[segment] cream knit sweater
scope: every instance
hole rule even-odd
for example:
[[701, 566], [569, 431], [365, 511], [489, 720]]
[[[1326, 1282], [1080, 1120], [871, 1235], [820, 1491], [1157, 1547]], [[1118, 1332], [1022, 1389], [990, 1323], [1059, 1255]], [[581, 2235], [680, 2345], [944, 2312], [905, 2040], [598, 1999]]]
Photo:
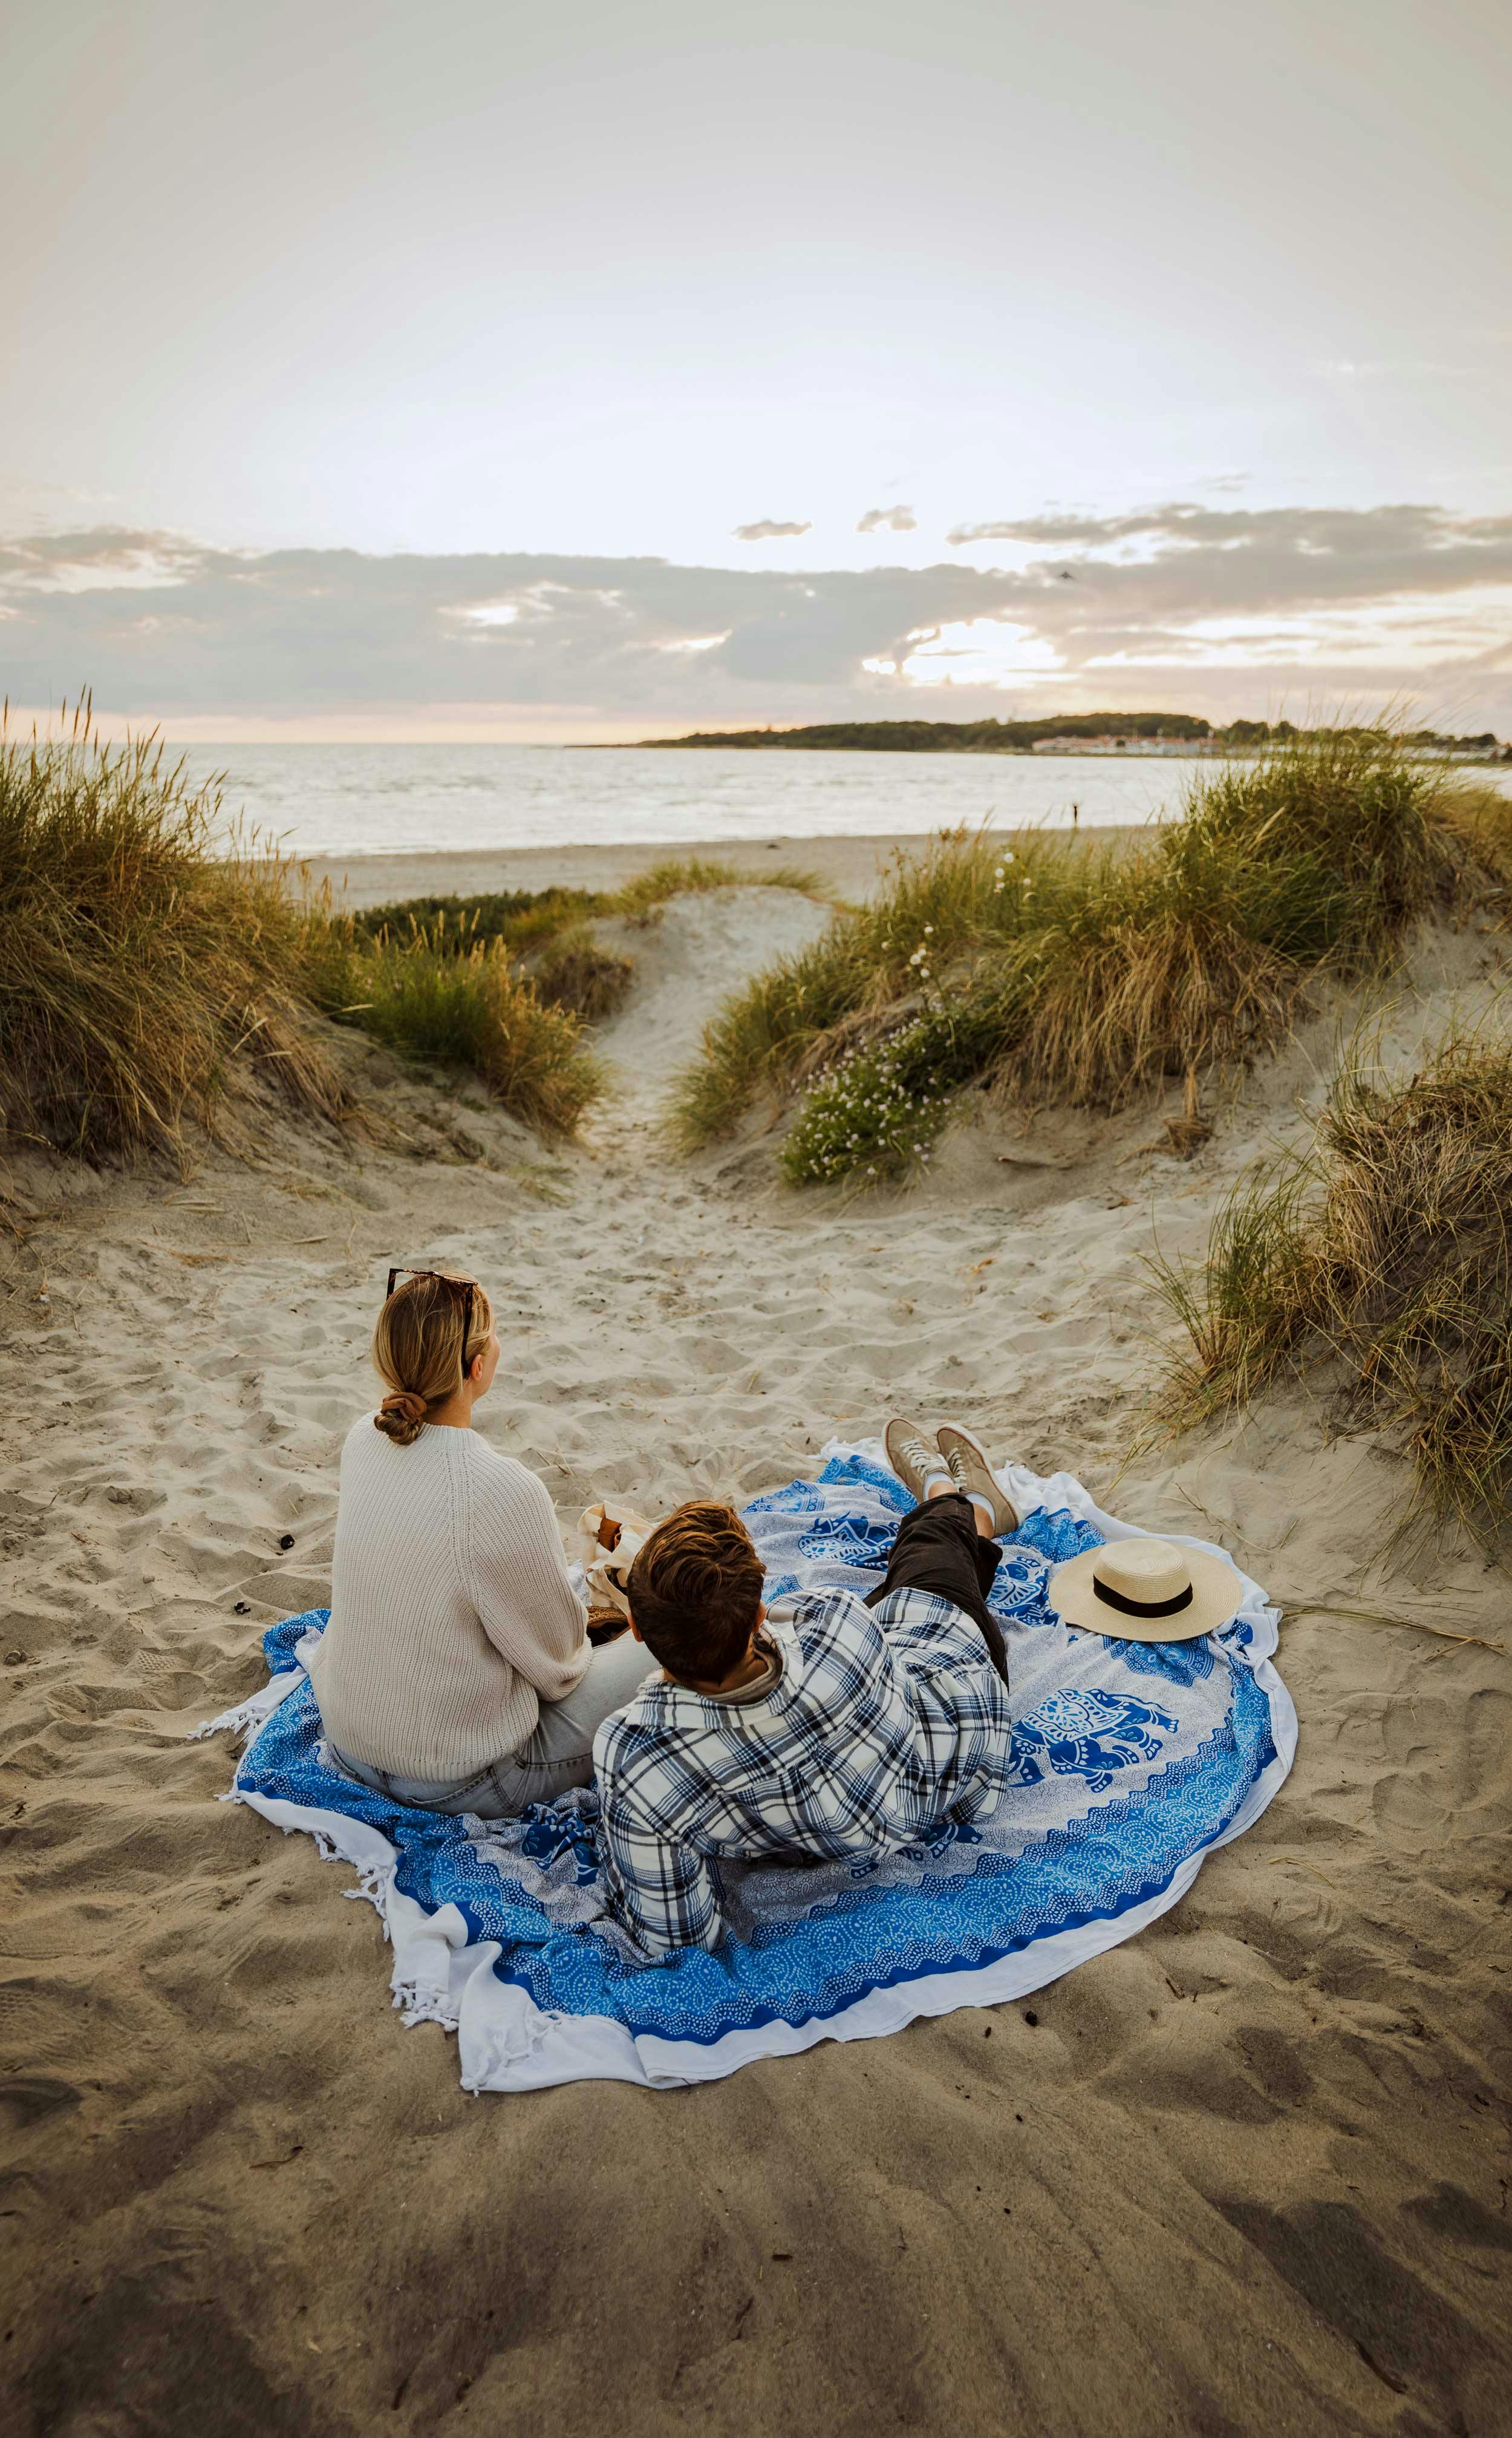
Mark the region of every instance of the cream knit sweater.
[[425, 1424], [411, 1447], [397, 1447], [365, 1417], [352, 1428], [342, 1450], [331, 1618], [308, 1667], [325, 1732], [337, 1749], [358, 1762], [409, 1776], [458, 1780], [515, 1753], [536, 1730], [539, 1702], [562, 1700], [582, 1681], [590, 1660], [585, 1612], [570, 1583], [552, 1502], [543, 1484], [519, 1462], [495, 1453], [472, 1429]]

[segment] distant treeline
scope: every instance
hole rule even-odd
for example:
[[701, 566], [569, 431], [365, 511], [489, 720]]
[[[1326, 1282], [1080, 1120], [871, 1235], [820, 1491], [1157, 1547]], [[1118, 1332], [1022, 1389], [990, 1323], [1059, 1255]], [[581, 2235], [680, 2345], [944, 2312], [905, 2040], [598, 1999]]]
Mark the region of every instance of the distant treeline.
[[1160, 713], [1121, 714], [1094, 712], [1032, 721], [985, 720], [967, 722], [905, 719], [829, 723], [788, 729], [770, 728], [730, 733], [705, 733], [648, 742], [673, 747], [769, 748], [800, 750], [847, 749], [885, 751], [1029, 751], [1037, 741], [1063, 736], [1204, 739], [1212, 733], [1206, 721], [1183, 715]]
[[[1219, 747], [1247, 748], [1295, 739], [1302, 733], [1290, 721], [1236, 720], [1225, 729], [1187, 714], [1091, 712], [1022, 721], [991, 719], [970, 722], [906, 719], [825, 723], [794, 728], [697, 733], [679, 737], [642, 740], [648, 747], [796, 750], [851, 750], [897, 752], [1027, 752], [1045, 740], [1066, 738], [1191, 741]], [[1411, 747], [1443, 752], [1484, 755], [1503, 751], [1493, 732], [1472, 736], [1452, 736], [1426, 730], [1414, 733], [1404, 740]], [[1369, 733], [1374, 732], [1319, 730], [1309, 734]]]

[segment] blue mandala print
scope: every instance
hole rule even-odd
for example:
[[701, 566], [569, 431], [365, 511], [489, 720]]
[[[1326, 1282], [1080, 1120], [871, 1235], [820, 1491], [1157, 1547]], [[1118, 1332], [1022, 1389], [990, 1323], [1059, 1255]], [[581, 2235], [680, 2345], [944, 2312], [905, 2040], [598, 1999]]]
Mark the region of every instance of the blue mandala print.
[[747, 1520], [755, 1515], [796, 1513], [817, 1514], [824, 1511], [825, 1502], [822, 1493], [816, 1485], [797, 1481], [780, 1490], [765, 1494], [750, 1503], [744, 1511]]
[[1206, 1637], [1197, 1637], [1185, 1642], [1152, 1643], [1128, 1639], [1108, 1640], [1109, 1652], [1135, 1673], [1161, 1675], [1175, 1684], [1189, 1686], [1210, 1674], [1216, 1662]]
[[[730, 1935], [714, 1954], [690, 1951], [648, 1967], [627, 1952], [604, 1916], [591, 1789], [505, 1822], [483, 1824], [396, 1806], [325, 1766], [320, 1716], [298, 1648], [326, 1623], [322, 1611], [282, 1621], [263, 1637], [268, 1667], [290, 1688], [256, 1731], [236, 1773], [237, 1794], [306, 1811], [313, 1829], [339, 1812], [378, 1831], [394, 1856], [393, 1885], [427, 1913], [454, 1906], [471, 1944], [496, 1942], [495, 1979], [527, 1993], [545, 2017], [609, 2019], [635, 2040], [713, 2046], [731, 2034], [830, 2022], [869, 1993], [976, 1970], [1145, 1908], [1275, 1779], [1268, 1622], [1259, 1648], [1245, 1619], [1203, 1645], [1136, 1645], [1067, 1631], [1046, 1604], [1045, 1584], [1054, 1564], [1099, 1545], [1095, 1528], [1064, 1508], [1037, 1509], [1008, 1538], [992, 1603], [1004, 1619], [1013, 1687], [1015, 1789], [995, 1814], [964, 1829], [943, 1822], [905, 1849], [810, 1864], [730, 1866]], [[883, 1465], [852, 1455], [828, 1460], [816, 1483], [795, 1481], [752, 1502], [744, 1512], [766, 1572], [767, 1597], [877, 1580], [908, 1495]], [[1138, 1697], [1159, 1678], [1159, 1705]]]
[[1084, 1776], [1091, 1792], [1106, 1791], [1116, 1772], [1156, 1758], [1166, 1736], [1176, 1732], [1178, 1720], [1165, 1711], [1095, 1688], [1059, 1690], [1013, 1726], [1014, 1772], [1017, 1783], [1029, 1787], [1051, 1774]]
[[1036, 1625], [1051, 1622], [1044, 1601], [1045, 1588], [1050, 1569], [1046, 1561], [1011, 1543], [1006, 1546], [988, 1597], [989, 1608], [1006, 1622], [1013, 1618]]

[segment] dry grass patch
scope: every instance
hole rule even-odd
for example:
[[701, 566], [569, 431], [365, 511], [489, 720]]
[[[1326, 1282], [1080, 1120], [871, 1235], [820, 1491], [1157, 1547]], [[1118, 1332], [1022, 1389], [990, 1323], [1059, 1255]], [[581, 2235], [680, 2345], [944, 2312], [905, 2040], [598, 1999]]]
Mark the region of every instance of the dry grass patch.
[[461, 944], [442, 914], [431, 927], [413, 922], [405, 930], [367, 937], [349, 919], [334, 920], [319, 911], [307, 922], [302, 947], [308, 986], [321, 1010], [339, 1023], [355, 1025], [404, 1057], [434, 1067], [471, 1070], [519, 1121], [550, 1135], [568, 1136], [605, 1086], [602, 1069], [583, 1042], [580, 1016], [543, 998], [534, 981], [520, 973], [502, 940], [476, 938]]
[[302, 969], [302, 924], [285, 863], [249, 854], [222, 855], [220, 798], [213, 786], [196, 789], [150, 740], [112, 748], [94, 735], [85, 711], [62, 741], [0, 741], [0, 1028], [5, 1047], [0, 1131], [94, 1159], [150, 1153], [182, 1158], [185, 1117], [223, 1129], [229, 1089], [263, 1086], [305, 1115], [336, 1122], [353, 1114], [351, 1095], [310, 1029]]
[[1158, 1262], [1159, 1282], [1188, 1340], [1166, 1381], [1156, 1428], [1169, 1433], [1233, 1412], [1284, 1378], [1326, 1381], [1340, 1414], [1396, 1433], [1415, 1464], [1416, 1487], [1404, 1529], [1458, 1523], [1490, 1554], [1506, 1547], [1512, 1491], [1512, 1042], [1503, 1015], [1471, 1036], [1453, 1036], [1410, 1079], [1385, 1078], [1372, 1053], [1358, 1045], [1345, 1061], [1310, 1151], [1259, 1169], [1242, 1182], [1215, 1218], [1204, 1263], [1194, 1272]]
[[[318, 1015], [359, 1026], [412, 1058], [472, 1069], [512, 1114], [553, 1134], [570, 1133], [603, 1083], [582, 1041], [580, 1016], [550, 1001], [513, 964], [502, 935], [411, 919], [400, 937], [302, 902], [296, 866], [228, 837], [215, 783], [196, 788], [150, 738], [112, 748], [94, 735], [86, 711], [62, 740], [0, 741], [0, 1033], [5, 1048], [0, 1132], [95, 1159], [149, 1154], [183, 1159], [190, 1117], [224, 1140], [267, 1132], [270, 1098], [324, 1122], [351, 1122], [362, 1115], [321, 1036]], [[625, 964], [566, 944], [561, 990], [603, 1002]]]
[[841, 914], [813, 947], [768, 969], [729, 1000], [707, 1029], [700, 1060], [678, 1083], [672, 1123], [688, 1150], [728, 1134], [760, 1093], [802, 1095], [782, 1159], [792, 1180], [886, 1176], [924, 1157], [958, 1089], [984, 1079], [1018, 1102], [1071, 1101], [1116, 1108], [1176, 1077], [1251, 1058], [1284, 1038], [1314, 977], [1350, 978], [1385, 968], [1410, 927], [1433, 911], [1505, 909], [1512, 887], [1512, 803], [1490, 788], [1462, 788], [1391, 735], [1352, 730], [1298, 737], [1262, 757], [1200, 770], [1182, 818], [1132, 846], [1046, 835], [1002, 843], [986, 835], [945, 834], [917, 858], [899, 857], [872, 903]]
[[[589, 927], [592, 922], [616, 919], [647, 928], [674, 897], [736, 887], [782, 887], [816, 896], [823, 892], [815, 874], [786, 864], [752, 876], [725, 862], [702, 857], [667, 857], [617, 891], [595, 891], [571, 887], [413, 898], [352, 913], [337, 910], [327, 888], [311, 916], [309, 939], [325, 1005], [334, 1014], [362, 1016], [369, 1012], [356, 962], [370, 957], [388, 969], [400, 952], [420, 967], [476, 958], [476, 951], [503, 952], [518, 959], [539, 1005], [596, 1025], [607, 1020], [622, 1003], [634, 980], [634, 959], [596, 943]], [[436, 1054], [405, 1038], [403, 1012], [391, 989], [385, 995], [384, 1036], [394, 1047], [426, 1056]], [[422, 992], [416, 983], [401, 997], [405, 1002], [446, 996], [438, 971]]]

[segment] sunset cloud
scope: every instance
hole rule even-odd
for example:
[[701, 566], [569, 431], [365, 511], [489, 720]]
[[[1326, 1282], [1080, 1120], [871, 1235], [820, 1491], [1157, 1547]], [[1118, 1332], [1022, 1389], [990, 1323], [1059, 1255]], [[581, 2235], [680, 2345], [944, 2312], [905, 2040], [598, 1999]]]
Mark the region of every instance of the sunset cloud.
[[797, 538], [807, 534], [812, 528], [810, 522], [785, 521], [766, 519], [733, 528], [734, 539], [748, 542], [778, 539]]
[[909, 506], [901, 504], [890, 507], [876, 507], [866, 512], [855, 526], [856, 533], [865, 535], [884, 530], [901, 534], [916, 531], [917, 521], [913, 509]]
[[1253, 511], [1176, 504], [1110, 518], [1050, 514], [999, 521], [989, 538], [1014, 544], [1013, 565], [1000, 569], [958, 556], [934, 566], [808, 571], [678, 565], [659, 557], [219, 550], [165, 533], [98, 530], [0, 539], [0, 685], [14, 703], [42, 707], [90, 683], [99, 703], [132, 716], [290, 719], [483, 706], [502, 718], [550, 706], [569, 729], [595, 721], [698, 726], [859, 716], [978, 716], [1032, 703], [1189, 707], [1221, 718], [1287, 700], [1407, 693], [1461, 726], [1512, 728], [1512, 517], [1468, 517], [1433, 506]]

